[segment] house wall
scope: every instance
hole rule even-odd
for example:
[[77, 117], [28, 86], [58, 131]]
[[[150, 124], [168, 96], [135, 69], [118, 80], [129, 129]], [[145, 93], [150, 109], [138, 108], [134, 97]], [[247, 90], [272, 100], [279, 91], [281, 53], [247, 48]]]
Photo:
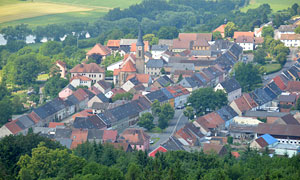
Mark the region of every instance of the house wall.
[[179, 96], [175, 98], [175, 102], [174, 106], [176, 107], [179, 106], [183, 106], [186, 102], [187, 104], [187, 99], [189, 95], [188, 93], [187, 95], [185, 95]]
[[104, 94], [105, 94], [111, 90], [111, 88], [105, 89], [97, 83], [93, 85], [95, 86], [93, 87], [95, 87]]
[[234, 101], [233, 100], [230, 104], [230, 106], [231, 106], [234, 111], [235, 109], [235, 112], [237, 112], [239, 116], [242, 116], [242, 113]]
[[130, 81], [128, 81], [122, 85], [121, 88], [125, 90], [127, 92], [129, 92], [130, 89], [134, 87], [134, 83], [133, 85]]
[[280, 155], [285, 156], [283, 155], [288, 155], [289, 159], [290, 158], [297, 155], [298, 153], [296, 149], [295, 150], [289, 149], [280, 149], [282, 148], [278, 149], [280, 148], [275, 148], [275, 152], [273, 152], [277, 155]]
[[147, 74], [157, 76], [161, 75], [161, 71], [160, 73], [161, 69], [162, 68], [147, 68], [146, 66], [145, 70], [145, 74]]
[[262, 148], [255, 140], [253, 140], [250, 145], [250, 148], [258, 150]]
[[114, 71], [115, 69], [119, 69], [121, 65], [123, 62], [123, 60], [121, 60], [117, 62], [108, 66], [107, 69], [109, 71]]
[[76, 87], [80, 86], [84, 86], [91, 87], [92, 83], [92, 81], [82, 81], [79, 79], [76, 79], [72, 80], [70, 84], [76, 88]]
[[56, 65], [57, 65], [60, 71], [61, 77], [62, 78], [66, 78], [66, 72], [67, 74], [66, 68], [57, 63]]
[[104, 103], [96, 96], [93, 97], [93, 98], [88, 101], [87, 107], [90, 108], [91, 108], [94, 102]]
[[0, 128], [0, 138], [2, 138], [6, 136], [8, 136], [13, 133], [4, 125]]
[[164, 52], [165, 51], [151, 51], [152, 57], [154, 59], [160, 59], [162, 55]]
[[227, 100], [228, 98], [228, 102], [232, 102], [234, 100], [238, 98], [242, 95], [242, 90], [241, 89], [242, 88], [238, 89], [229, 93], [228, 92]]
[[100, 80], [105, 80], [105, 74], [103, 73], [71, 73], [71, 77], [73, 77], [77, 75], [84, 76], [89, 78], [92, 79], [92, 83], [95, 83], [99, 81]]
[[243, 48], [244, 51], [253, 50], [254, 50], [254, 44], [252, 43], [236, 43], [239, 45]]
[[63, 99], [67, 98], [68, 96], [72, 95], [73, 91], [71, 89], [67, 88], [59, 92], [59, 97]]
[[281, 40], [281, 42], [283, 42], [286, 47], [300, 47], [300, 40]]

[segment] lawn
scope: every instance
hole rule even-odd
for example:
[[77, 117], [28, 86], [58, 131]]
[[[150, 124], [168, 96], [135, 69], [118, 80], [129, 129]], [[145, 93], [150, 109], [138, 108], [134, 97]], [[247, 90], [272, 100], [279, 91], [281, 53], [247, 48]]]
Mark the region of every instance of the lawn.
[[40, 74], [42, 75], [38, 75], [37, 80], [38, 81], [47, 81], [45, 80], [49, 79], [49, 74]]
[[265, 67], [266, 73], [266, 74], [270, 74], [278, 71], [281, 70], [281, 65], [279, 64], [267, 64], [262, 66], [264, 69]]
[[142, 0], [29, 0], [25, 1], [15, 0], [0, 0], [0, 27], [5, 27], [9, 25], [15, 25], [23, 23], [27, 24], [30, 26], [41, 26], [49, 24], [58, 23], [64, 23], [74, 21], [92, 22], [96, 20], [104, 15], [111, 9], [117, 7], [126, 8], [133, 4], [136, 4], [142, 2]]
[[241, 9], [241, 11], [245, 12], [249, 9], [253, 9], [258, 7], [263, 4], [266, 3], [270, 5], [274, 12], [277, 11], [281, 10], [286, 9], [289, 7], [290, 7], [295, 3], [299, 3], [299, 0], [250, 0], [250, 1], [249, 5]]

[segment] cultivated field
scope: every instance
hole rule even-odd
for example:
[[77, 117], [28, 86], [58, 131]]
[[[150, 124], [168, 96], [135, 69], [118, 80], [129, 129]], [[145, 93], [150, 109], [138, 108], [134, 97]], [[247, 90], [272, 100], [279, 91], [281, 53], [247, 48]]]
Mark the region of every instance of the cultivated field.
[[277, 11], [281, 10], [286, 9], [289, 7], [290, 7], [295, 3], [300, 3], [300, 1], [298, 0], [250, 0], [250, 1], [249, 5], [241, 9], [244, 13], [245, 12], [249, 9], [253, 9], [258, 7], [263, 4], [266, 3], [270, 5], [274, 12]]
[[29, 24], [29, 26], [35, 26], [51, 24], [56, 23], [64, 23], [74, 21], [81, 21], [90, 22], [94, 21], [105, 14], [111, 9], [117, 7], [125, 8], [137, 3], [141, 2], [143, 0], [29, 0], [25, 1], [15, 0], [0, 0], [0, 27], [4, 27], [10, 25], [14, 25], [18, 24], [23, 23]]

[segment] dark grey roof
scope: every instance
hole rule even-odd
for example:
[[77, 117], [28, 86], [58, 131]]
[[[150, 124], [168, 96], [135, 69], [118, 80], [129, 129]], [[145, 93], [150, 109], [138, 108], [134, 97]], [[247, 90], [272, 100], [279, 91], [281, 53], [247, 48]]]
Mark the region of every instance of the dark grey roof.
[[133, 84], [136, 85], [140, 84], [139, 83], [139, 82], [136, 77], [134, 77], [128, 80]]
[[268, 95], [268, 96], [272, 98], [272, 100], [276, 98], [277, 96], [269, 87], [265, 87], [263, 88], [264, 90]]
[[214, 60], [182, 60], [179, 62], [184, 63], [191, 63], [195, 65], [193, 66], [201, 66], [199, 67], [203, 66], [205, 67], [215, 65], [217, 62]]
[[103, 93], [99, 93], [98, 95], [97, 93], [97, 97], [104, 103], [108, 103], [109, 101], [109, 100]]
[[111, 88], [111, 83], [107, 82], [103, 80], [101, 80], [97, 82], [104, 90]]
[[168, 63], [168, 66], [172, 68], [171, 73], [172, 73], [177, 70], [190, 70], [194, 71], [195, 70], [195, 66], [193, 62], [189, 62], [191, 63]]
[[72, 143], [72, 139], [59, 138], [55, 138], [55, 141], [59, 142], [61, 145], [67, 147], [69, 150], [70, 148]]
[[112, 125], [110, 124], [116, 121], [118, 120], [116, 119], [115, 118], [109, 111], [105, 111], [102, 113], [97, 114], [98, 117], [108, 126]]
[[176, 137], [172, 136], [166, 141], [166, 142], [161, 145], [161, 146], [165, 148], [169, 151], [171, 151], [184, 150], [183, 145], [181, 143]]
[[130, 46], [119, 46], [121, 47], [117, 50], [122, 51], [126, 52], [124, 53], [129, 53], [130, 51]]
[[148, 62], [146, 63], [146, 67], [149, 68], [163, 68], [165, 63], [164, 60], [160, 59], [152, 59], [148, 60]]
[[298, 123], [297, 119], [296, 119], [290, 114], [288, 114], [280, 118], [287, 124], [299, 125], [299, 121]]
[[193, 56], [209, 56], [210, 57], [212, 53], [212, 51], [210, 50], [191, 50], [190, 55]]
[[93, 123], [90, 120], [89, 121], [87, 117], [76, 117], [73, 124], [74, 128], [81, 129], [92, 129], [96, 128]]
[[24, 115], [20, 117], [19, 117], [17, 121], [16, 122], [17, 125], [22, 129], [26, 129], [33, 126], [34, 125], [34, 121], [27, 116], [28, 115]]
[[295, 102], [297, 97], [296, 95], [291, 94], [289, 95], [280, 95], [278, 98], [279, 101], [282, 102]]
[[63, 102], [64, 101], [59, 98], [56, 98], [51, 101], [33, 110], [41, 119], [44, 119], [52, 115], [65, 108], [65, 106]]
[[55, 138], [65, 138], [69, 139], [71, 137], [72, 131], [71, 129], [56, 129], [55, 136]]
[[207, 82], [205, 78], [199, 73], [194, 73], [192, 77], [194, 80], [201, 82], [201, 84], [206, 84]]
[[168, 50], [168, 46], [166, 45], [152, 45], [151, 50], [154, 51], [164, 51]]
[[287, 113], [280, 112], [276, 112], [260, 111], [247, 111], [244, 113], [244, 117], [258, 117], [262, 118], [273, 117], [282, 117], [286, 115]]
[[260, 106], [265, 104], [271, 101], [272, 99], [272, 98], [268, 96], [264, 89], [260, 88], [256, 89], [255, 88], [254, 92], [250, 93], [250, 95], [255, 101], [259, 106], [260, 104]]
[[293, 66], [288, 70], [295, 78], [299, 78], [298, 73], [299, 72], [297, 68], [294, 66]]
[[229, 49], [229, 48], [233, 43], [227, 40], [218, 39], [218, 40], [215, 41], [215, 42], [211, 47], [212, 50], [216, 50]]
[[89, 129], [88, 132], [88, 138], [89, 140], [93, 139], [97, 140], [95, 139], [103, 139], [103, 135], [104, 131], [103, 130], [95, 129]]
[[274, 92], [277, 96], [281, 94], [282, 92], [280, 88], [278, 87], [274, 81], [273, 81], [267, 85], [270, 89], [270, 91], [271, 89], [273, 93]]
[[168, 85], [169, 84], [173, 84], [174, 83], [168, 76], [164, 75], [164, 76], [159, 77], [156, 81], [162, 86], [164, 87]]
[[106, 111], [108, 111], [119, 121], [120, 121], [126, 118], [130, 117], [137, 116], [139, 113], [138, 109], [131, 103], [126, 103], [128, 104], [121, 105], [115, 108], [113, 108]]
[[230, 78], [230, 79], [224, 81], [220, 83], [227, 93], [228, 93], [232, 92], [241, 88], [241, 87], [238, 81], [234, 78]]
[[145, 95], [151, 102], [153, 102], [157, 99], [159, 102], [164, 102], [168, 100], [167, 96], [160, 90], [156, 90], [158, 91], [154, 91], [149, 93]]
[[286, 70], [281, 73], [289, 80], [293, 80], [293, 77], [289, 74], [287, 70]]
[[76, 91], [76, 89], [73, 85], [69, 84], [64, 88], [63, 89], [63, 90], [67, 88], [71, 89], [72, 91]]
[[192, 88], [197, 87], [197, 83], [190, 77], [186, 77], [180, 81], [179, 84], [183, 86], [183, 87]]
[[[110, 125], [110, 124], [104, 121], [97, 115], [92, 115], [94, 116], [89, 116], [87, 120], [91, 122], [92, 123], [94, 128], [96, 129], [101, 129], [106, 127]], [[93, 129], [93, 128], [89, 128], [92, 129]]]
[[224, 121], [227, 121], [239, 115], [229, 106], [227, 105], [225, 106], [224, 106], [220, 109], [216, 111]]
[[92, 109], [101, 110], [106, 110], [108, 107], [109, 103], [105, 103], [95, 102], [92, 104]]
[[281, 26], [277, 29], [281, 32], [294, 32], [294, 31], [296, 27], [295, 25], [279, 25]]
[[173, 44], [173, 39], [169, 40], [170, 39], [159, 39], [158, 45], [163, 45], [172, 46]]
[[235, 60], [238, 60], [239, 56], [242, 54], [243, 50], [243, 48], [237, 44], [235, 43], [233, 43], [229, 49], [229, 52], [235, 56]]
[[67, 99], [69, 101], [73, 103], [71, 104], [77, 105], [75, 104], [79, 104], [79, 100], [77, 99], [75, 95], [71, 94], [73, 95], [68, 96]]

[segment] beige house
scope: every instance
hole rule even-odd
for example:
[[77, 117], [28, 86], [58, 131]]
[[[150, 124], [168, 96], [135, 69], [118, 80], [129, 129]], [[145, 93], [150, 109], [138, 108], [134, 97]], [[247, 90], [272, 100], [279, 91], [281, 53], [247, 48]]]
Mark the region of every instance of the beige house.
[[88, 101], [88, 107], [91, 108], [94, 102], [95, 104], [95, 102], [102, 103], [108, 103], [109, 101], [109, 99], [102, 93], [100, 93], [98, 94], [92, 98]]
[[101, 80], [105, 80], [105, 70], [97, 64], [95, 63], [91, 63], [89, 64], [79, 64], [75, 66], [75, 67], [70, 70], [71, 76], [71, 78], [79, 75], [80, 76], [84, 76], [91, 79], [93, 84]]
[[57, 62], [56, 60], [56, 65], [59, 69], [60, 70], [61, 78], [66, 78], [67, 69], [66, 64], [66, 63], [59, 60]]

